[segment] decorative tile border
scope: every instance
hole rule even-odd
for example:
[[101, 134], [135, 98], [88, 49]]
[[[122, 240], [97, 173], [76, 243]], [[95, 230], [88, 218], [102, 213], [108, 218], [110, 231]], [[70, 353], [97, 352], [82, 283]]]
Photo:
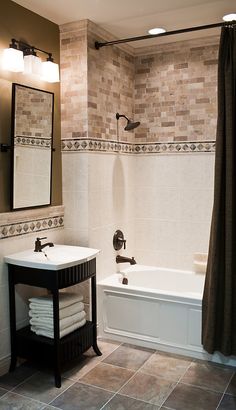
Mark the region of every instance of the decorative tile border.
[[19, 236], [35, 232], [38, 232], [51, 229], [60, 228], [64, 226], [64, 219], [62, 214], [58, 216], [54, 216], [46, 218], [32, 218], [31, 220], [14, 223], [0, 225], [0, 239], [2, 239]]
[[208, 141], [168, 142], [146, 143], [139, 143], [141, 144], [120, 142], [109, 140], [86, 139], [62, 139], [62, 152], [116, 152], [136, 154], [146, 154], [179, 153], [207, 152], [215, 152], [215, 141]]
[[111, 140], [88, 139], [85, 138], [81, 139], [62, 139], [62, 152], [67, 151], [71, 152], [78, 151], [83, 152], [87, 151], [98, 152], [120, 152], [135, 153], [134, 145], [130, 143], [119, 142]]
[[182, 153], [205, 152], [215, 152], [215, 141], [194, 141], [192, 142], [173, 142], [159, 143], [155, 143], [135, 144], [135, 153], [139, 154], [158, 153], [160, 154], [165, 153]]
[[17, 146], [27, 146], [41, 148], [51, 149], [51, 139], [46, 138], [32, 137], [20, 136], [16, 136], [18, 137], [14, 137], [14, 145]]

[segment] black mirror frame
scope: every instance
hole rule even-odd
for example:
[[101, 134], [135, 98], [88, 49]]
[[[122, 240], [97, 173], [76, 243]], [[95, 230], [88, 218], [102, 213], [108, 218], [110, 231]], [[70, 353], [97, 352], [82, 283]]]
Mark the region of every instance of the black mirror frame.
[[[27, 86], [17, 83], [12, 83], [12, 99], [11, 122], [11, 146], [7, 149], [10, 149], [11, 154], [11, 186], [10, 195], [11, 211], [19, 211], [23, 210], [39, 208], [46, 207], [50, 206], [52, 202], [52, 182], [53, 160], [53, 153], [55, 150], [53, 147], [54, 122], [54, 93], [49, 91], [36, 88]], [[51, 155], [50, 178], [50, 198], [49, 203], [40, 205], [36, 205], [24, 207], [14, 208], [14, 144], [15, 122], [15, 118], [16, 98], [15, 100], [16, 94], [16, 87], [18, 86], [50, 94], [52, 95], [52, 116], [51, 139]]]

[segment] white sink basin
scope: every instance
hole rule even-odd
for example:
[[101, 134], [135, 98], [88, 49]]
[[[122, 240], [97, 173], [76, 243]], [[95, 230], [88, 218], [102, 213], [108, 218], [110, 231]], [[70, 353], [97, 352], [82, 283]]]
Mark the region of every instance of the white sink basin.
[[41, 252], [36, 252], [32, 249], [24, 251], [10, 255], [4, 257], [4, 261], [9, 264], [11, 264], [26, 267], [36, 268], [48, 270], [58, 270], [77, 265], [88, 261], [94, 258], [100, 252], [99, 250], [85, 247], [62, 245], [53, 245], [55, 246], [50, 248], [48, 247], [44, 248]]

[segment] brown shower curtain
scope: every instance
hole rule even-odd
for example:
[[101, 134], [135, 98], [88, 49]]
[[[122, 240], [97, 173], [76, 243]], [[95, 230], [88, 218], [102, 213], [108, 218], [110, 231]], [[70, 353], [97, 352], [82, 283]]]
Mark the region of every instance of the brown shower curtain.
[[218, 79], [218, 117], [216, 143], [214, 202], [210, 237], [208, 261], [204, 292], [202, 318], [202, 341], [204, 349], [210, 353], [218, 350], [225, 355], [236, 355], [236, 26], [222, 27], [219, 54]]

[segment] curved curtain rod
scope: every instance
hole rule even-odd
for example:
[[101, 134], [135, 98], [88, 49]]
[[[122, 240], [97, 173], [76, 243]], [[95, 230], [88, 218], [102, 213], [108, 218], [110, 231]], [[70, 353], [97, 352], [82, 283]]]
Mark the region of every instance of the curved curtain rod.
[[161, 37], [171, 35], [179, 34], [193, 31], [197, 31], [201, 30], [214, 28], [218, 27], [235, 25], [236, 21], [232, 21], [230, 22], [226, 22], [216, 23], [208, 25], [193, 27], [166, 32], [153, 35], [149, 35], [133, 37], [124, 39], [116, 40], [105, 42], [100, 42], [96, 41], [95, 44], [95, 48], [98, 50], [103, 47], [125, 43], [142, 40], [158, 37]]

